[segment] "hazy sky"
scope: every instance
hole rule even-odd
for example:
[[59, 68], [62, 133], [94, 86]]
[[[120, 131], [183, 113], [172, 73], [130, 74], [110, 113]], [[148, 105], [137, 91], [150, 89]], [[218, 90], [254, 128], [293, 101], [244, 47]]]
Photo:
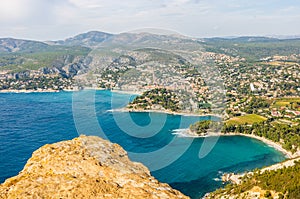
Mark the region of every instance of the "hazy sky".
[[202, 37], [223, 36], [256, 35], [300, 35], [300, 1], [296, 0], [126, 0], [26, 0], [0, 0], [0, 37], [11, 37], [44, 40], [64, 39], [67, 37], [92, 30], [96, 30], [114, 33], [124, 32], [142, 28], [159, 28], [173, 30], [188, 36]]

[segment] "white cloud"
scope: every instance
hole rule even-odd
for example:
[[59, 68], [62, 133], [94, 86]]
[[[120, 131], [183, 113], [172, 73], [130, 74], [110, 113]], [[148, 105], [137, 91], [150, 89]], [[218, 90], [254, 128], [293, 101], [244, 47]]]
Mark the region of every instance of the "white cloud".
[[24, 25], [37, 25], [44, 24], [55, 23], [57, 19], [60, 15], [64, 13], [63, 8], [68, 7], [64, 0], [9, 0], [5, 0], [1, 3], [0, 12], [0, 22], [4, 24], [8, 24], [17, 25], [17, 24]]
[[298, 23], [297, 17], [300, 12], [299, 5], [286, 3], [281, 3], [284, 5], [276, 5], [282, 1], [278, 0], [274, 3], [270, 0], [263, 1], [259, 0], [248, 1], [246, 0], [230, 0], [226, 1], [222, 0], [130, 0], [126, 1], [112, 0], [6, 0], [1, 0], [0, 15], [0, 26], [1, 28], [0, 37], [7, 36], [24, 37], [42, 39], [61, 39], [71, 35], [90, 30], [98, 30], [112, 32], [120, 32], [147, 27], [154, 27], [170, 29], [174, 29], [189, 35], [198, 36], [211, 36], [255, 33], [259, 34], [274, 31], [278, 34], [284, 31], [293, 34], [299, 34], [300, 31], [298, 27], [293, 25]]
[[17, 20], [23, 17], [25, 17], [29, 14], [28, 12], [28, 8], [30, 4], [30, 1], [26, 0], [5, 0], [1, 2], [0, 11], [0, 20], [1, 22], [11, 20]]
[[69, 0], [69, 2], [78, 8], [84, 8], [91, 9], [103, 7], [103, 1], [95, 0]]

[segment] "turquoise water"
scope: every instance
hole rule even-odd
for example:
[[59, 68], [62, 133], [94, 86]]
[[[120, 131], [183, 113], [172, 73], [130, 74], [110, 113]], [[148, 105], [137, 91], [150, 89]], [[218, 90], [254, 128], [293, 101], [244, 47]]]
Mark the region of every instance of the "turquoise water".
[[[70, 92], [52, 93], [0, 94], [0, 183], [7, 178], [16, 175], [23, 167], [34, 150], [47, 143], [51, 143], [74, 138], [80, 133], [105, 137], [111, 141], [119, 144], [128, 152], [131, 159], [142, 162], [150, 168], [152, 174], [161, 181], [168, 183], [173, 187], [194, 198], [198, 198], [222, 185], [220, 178], [223, 172], [241, 172], [268, 165], [284, 160], [284, 155], [263, 143], [255, 139], [239, 136], [221, 137], [217, 140], [200, 138], [195, 139], [178, 137], [172, 133], [176, 129], [186, 128], [192, 123], [200, 119], [214, 119], [208, 117], [204, 118], [176, 116], [157, 113], [125, 113], [108, 111], [114, 108], [121, 107], [127, 103], [129, 95], [114, 94], [108, 91], [99, 91], [95, 94], [91, 91], [86, 93], [78, 93], [74, 94]], [[207, 156], [199, 158], [200, 147], [205, 146], [214, 146]]]

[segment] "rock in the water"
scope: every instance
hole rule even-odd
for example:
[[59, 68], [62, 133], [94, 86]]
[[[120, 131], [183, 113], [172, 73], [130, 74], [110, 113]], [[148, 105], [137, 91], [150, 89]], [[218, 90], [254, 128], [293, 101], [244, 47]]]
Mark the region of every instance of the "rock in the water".
[[13, 198], [189, 198], [178, 191], [173, 189], [167, 184], [158, 182], [155, 178], [151, 176], [149, 171], [146, 167], [139, 163], [131, 162], [128, 157], [126, 152], [118, 145], [94, 136], [81, 136], [72, 140], [46, 145], [35, 151], [21, 172], [17, 176], [7, 179], [4, 183], [0, 185], [0, 199]]

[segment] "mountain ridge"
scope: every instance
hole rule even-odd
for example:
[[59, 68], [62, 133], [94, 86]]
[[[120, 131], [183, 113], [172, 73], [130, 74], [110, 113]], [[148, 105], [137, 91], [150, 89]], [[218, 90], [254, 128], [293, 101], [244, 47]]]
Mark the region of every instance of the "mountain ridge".
[[[31, 44], [38, 45], [38, 44], [42, 46], [47, 47], [54, 45], [69, 46], [74, 46], [95, 47], [108, 40], [112, 40], [117, 39], [116, 41], [120, 41], [121, 38], [127, 37], [127, 41], [130, 40], [142, 38], [144, 39], [155, 38], [165, 39], [166, 38], [172, 38], [191, 39], [191, 40], [208, 42], [217, 41], [225, 41], [246, 43], [249, 42], [271, 42], [291, 40], [299, 40], [300, 36], [286, 36], [282, 37], [268, 36], [243, 36], [221, 37], [197, 38], [184, 36], [180, 35], [166, 35], [154, 34], [146, 32], [138, 33], [130, 33], [132, 32], [115, 34], [99, 31], [94, 30], [74, 35], [76, 36], [69, 37], [63, 40], [39, 41], [31, 39], [24, 39], [14, 38], [10, 37], [0, 38], [0, 52], [16, 52], [13, 47], [12, 49], [9, 48], [5, 50], [5, 41], [12, 43], [18, 46], [19, 43]], [[29, 48], [26, 52], [30, 51]]]

